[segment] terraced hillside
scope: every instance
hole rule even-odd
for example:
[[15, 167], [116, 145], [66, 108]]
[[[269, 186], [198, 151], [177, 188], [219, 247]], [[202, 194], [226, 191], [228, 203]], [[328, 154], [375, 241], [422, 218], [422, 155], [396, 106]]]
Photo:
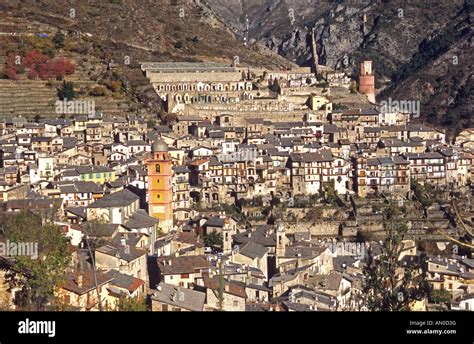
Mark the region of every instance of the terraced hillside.
[[[72, 81], [81, 98], [87, 99], [94, 87], [106, 85], [112, 81], [119, 81], [123, 87], [119, 93], [94, 96], [98, 110], [110, 112], [138, 112], [157, 115], [161, 108], [161, 102], [139, 68], [141, 61], [215, 61], [230, 64], [236, 55], [241, 65], [278, 68], [292, 66], [290, 62], [260, 44], [245, 47], [231, 30], [216, 17], [213, 11], [198, 1], [177, 0], [153, 2], [142, 0], [59, 1], [53, 0], [5, 0], [0, 2], [0, 59], [5, 58], [9, 52], [20, 53], [34, 48], [44, 53], [51, 53], [51, 37], [58, 31], [65, 32], [65, 45], [52, 52], [57, 56], [64, 56], [76, 61], [76, 72], [65, 79]], [[0, 114], [22, 111], [24, 115], [34, 116], [39, 111], [46, 115], [51, 114], [51, 105], [58, 82], [52, 80], [50, 89], [45, 82], [4, 81], [5, 88], [10, 87], [0, 106]], [[4, 63], [0, 60], [0, 74], [4, 74], [2, 70]], [[49, 37], [37, 37], [45, 33]], [[30, 97], [36, 97], [34, 102]]]
[[47, 81], [35, 80], [19, 80], [15, 81], [9, 80], [0, 80], [0, 114], [4, 116], [30, 116], [39, 113], [45, 116], [50, 116], [54, 115], [54, 104], [57, 99], [57, 92], [49, 87], [47, 85]]

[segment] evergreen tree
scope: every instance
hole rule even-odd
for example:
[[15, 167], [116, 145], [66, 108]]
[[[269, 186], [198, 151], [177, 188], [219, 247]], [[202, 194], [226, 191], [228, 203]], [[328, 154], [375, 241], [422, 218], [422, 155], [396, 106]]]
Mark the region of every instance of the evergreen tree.
[[414, 301], [424, 299], [428, 294], [430, 290], [429, 284], [427, 281], [426, 258], [424, 254], [421, 255], [419, 260], [406, 266], [399, 260], [400, 254], [404, 248], [403, 241], [407, 232], [407, 225], [398, 207], [391, 204], [384, 209], [383, 216], [383, 223], [387, 237], [382, 243], [382, 250], [379, 256], [375, 256], [373, 250], [369, 248], [368, 257], [368, 261], [364, 271], [366, 278], [366, 283], [364, 287], [364, 295], [366, 305], [370, 311], [408, 311]]
[[65, 38], [64, 34], [60, 31], [57, 31], [55, 35], [53, 36], [52, 40], [56, 49], [64, 48], [64, 42]]
[[74, 90], [74, 86], [72, 82], [68, 82], [64, 81], [61, 87], [58, 91], [58, 96], [60, 100], [65, 100], [63, 99], [71, 100], [75, 98], [76, 94]]

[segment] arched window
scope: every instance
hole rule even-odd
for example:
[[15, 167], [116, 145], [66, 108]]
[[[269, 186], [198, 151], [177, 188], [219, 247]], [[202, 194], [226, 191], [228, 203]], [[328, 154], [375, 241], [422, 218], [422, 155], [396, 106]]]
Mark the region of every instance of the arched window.
[[157, 164], [155, 166], [155, 171], [156, 173], [160, 173], [160, 166], [161, 165]]

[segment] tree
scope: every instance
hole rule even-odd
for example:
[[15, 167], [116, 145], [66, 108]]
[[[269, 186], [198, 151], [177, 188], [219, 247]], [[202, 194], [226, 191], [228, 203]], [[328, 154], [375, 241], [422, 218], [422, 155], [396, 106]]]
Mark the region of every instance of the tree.
[[42, 71], [43, 79], [55, 78], [61, 80], [64, 76], [73, 74], [75, 70], [75, 66], [72, 62], [65, 58], [59, 58], [61, 59], [56, 59], [48, 61], [48, 63], [44, 66], [44, 70]]
[[133, 297], [127, 297], [123, 296], [125, 297], [120, 297], [116, 305], [115, 306], [115, 310], [118, 311], [124, 312], [139, 311], [147, 311], [148, 309], [144, 299], [143, 298]]
[[156, 123], [156, 121], [152, 119], [151, 119], [147, 121], [147, 128], [150, 129], [155, 127]]
[[50, 79], [54, 79], [61, 80], [65, 75], [69, 75], [74, 72], [75, 68], [74, 64], [66, 58], [52, 59], [48, 56], [36, 50], [31, 50], [24, 56], [23, 61], [23, 65], [27, 70], [27, 74], [30, 79], [35, 79], [39, 78], [43, 80]]
[[440, 303], [446, 303], [450, 301], [451, 301], [452, 297], [451, 293], [447, 290], [432, 290], [429, 296], [429, 301], [433, 303], [439, 304]]
[[213, 246], [217, 246], [222, 247], [223, 243], [223, 238], [222, 233], [213, 232], [205, 235], [204, 236], [204, 245], [207, 247]]
[[17, 80], [19, 71], [17, 70], [19, 69], [15, 62], [16, 57], [14, 54], [10, 53], [9, 52], [6, 63], [6, 68], [5, 70], [7, 78], [11, 80]]
[[337, 204], [337, 197], [335, 188], [334, 181], [332, 181], [330, 182], [324, 183], [323, 187], [324, 193], [324, 199], [325, 203], [330, 204]]
[[382, 245], [382, 253], [377, 257], [374, 255], [372, 249], [369, 248], [368, 261], [364, 271], [366, 278], [366, 282], [363, 293], [368, 309], [372, 311], [406, 311], [410, 310], [410, 305], [416, 300], [422, 300], [427, 296], [430, 290], [429, 284], [426, 279], [427, 275], [425, 260], [425, 255], [421, 255], [419, 261], [406, 266], [399, 260], [400, 254], [404, 247], [402, 240], [403, 240], [407, 231], [407, 227], [406, 222], [403, 218], [399, 208], [391, 204], [383, 210], [383, 223], [387, 236]]
[[29, 243], [33, 245], [37, 244], [37, 256], [29, 255], [21, 255], [15, 256], [12, 268], [6, 276], [10, 288], [19, 288], [18, 300], [20, 306], [27, 308], [31, 307], [35, 310], [42, 310], [54, 293], [54, 289], [62, 284], [65, 278], [65, 270], [70, 260], [70, 254], [68, 250], [68, 242], [60, 228], [48, 220], [43, 221], [41, 217], [29, 211], [24, 211], [14, 214], [7, 214], [5, 217], [3, 230], [6, 238], [11, 242], [24, 244]]
[[424, 208], [427, 208], [433, 204], [433, 202], [428, 196], [431, 189], [431, 188], [428, 184], [424, 186], [419, 183], [415, 180], [411, 180], [411, 189], [413, 192], [416, 199], [422, 204]]
[[164, 124], [168, 125], [173, 123], [177, 122], [177, 115], [173, 113], [170, 113], [165, 115], [163, 116], [165, 117], [161, 117]]
[[64, 34], [60, 31], [57, 31], [55, 35], [53, 36], [52, 40], [56, 49], [64, 48], [64, 42], [65, 38]]
[[355, 81], [351, 81], [349, 89], [351, 91], [349, 92], [353, 94], [357, 93], [357, 83]]
[[61, 87], [58, 91], [58, 96], [60, 100], [65, 100], [63, 99], [71, 100], [75, 98], [76, 94], [74, 90], [74, 86], [72, 82], [66, 82], [64, 81]]
[[32, 79], [36, 79], [45, 74], [45, 65], [50, 59], [49, 57], [36, 50], [31, 50], [24, 56], [23, 60], [23, 64], [27, 70], [27, 74], [28, 78]]

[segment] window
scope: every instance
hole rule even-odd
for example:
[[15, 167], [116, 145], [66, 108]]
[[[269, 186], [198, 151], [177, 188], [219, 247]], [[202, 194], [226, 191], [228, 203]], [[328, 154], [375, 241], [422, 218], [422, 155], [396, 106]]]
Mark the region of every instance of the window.
[[236, 307], [238, 306], [238, 301], [236, 300], [233, 301], [233, 306]]
[[155, 171], [156, 173], [160, 173], [160, 165], [158, 164], [156, 165], [155, 166]]

